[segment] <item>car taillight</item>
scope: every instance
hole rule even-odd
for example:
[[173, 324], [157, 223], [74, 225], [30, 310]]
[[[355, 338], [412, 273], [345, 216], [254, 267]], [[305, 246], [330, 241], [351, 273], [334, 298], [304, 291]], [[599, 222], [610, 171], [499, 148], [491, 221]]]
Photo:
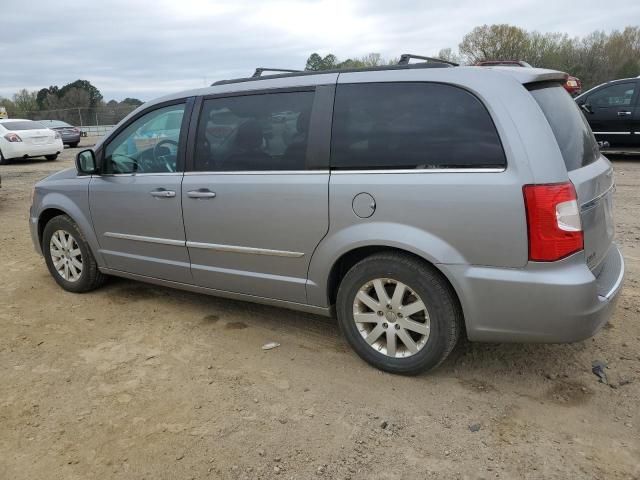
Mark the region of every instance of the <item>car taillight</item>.
[[4, 136], [4, 137], [7, 141], [12, 142], [22, 142], [22, 139], [17, 134], [13, 133], [9, 133]]
[[567, 79], [566, 85], [569, 87], [578, 87], [578, 84], [576, 80], [569, 79], [568, 81]]
[[75, 127], [71, 129], [74, 131], [72, 132], [76, 133], [80, 133], [80, 130], [77, 128]]
[[584, 241], [576, 192], [571, 182], [556, 184], [524, 185], [523, 190], [526, 211], [529, 242], [529, 261], [556, 261], [583, 249]]

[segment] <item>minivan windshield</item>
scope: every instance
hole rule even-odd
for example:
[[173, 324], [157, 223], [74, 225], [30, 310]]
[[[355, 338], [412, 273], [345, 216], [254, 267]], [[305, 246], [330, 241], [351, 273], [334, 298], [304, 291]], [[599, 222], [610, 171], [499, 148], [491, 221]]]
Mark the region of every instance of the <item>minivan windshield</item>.
[[563, 157], [567, 170], [570, 171], [578, 169], [596, 161], [599, 156], [599, 149], [597, 143], [585, 118], [576, 103], [560, 84], [553, 83], [530, 87], [530, 92], [544, 113], [553, 132]]

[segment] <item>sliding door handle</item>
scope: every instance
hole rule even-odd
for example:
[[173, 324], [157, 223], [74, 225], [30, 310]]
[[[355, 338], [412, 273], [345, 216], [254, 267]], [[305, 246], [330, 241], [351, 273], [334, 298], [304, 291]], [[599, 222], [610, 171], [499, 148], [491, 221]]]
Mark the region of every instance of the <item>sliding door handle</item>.
[[172, 198], [176, 196], [176, 192], [171, 190], [162, 189], [158, 189], [150, 192], [150, 193], [153, 197], [162, 198]]
[[190, 198], [201, 199], [208, 199], [216, 197], [216, 193], [211, 191], [208, 189], [199, 189], [197, 190], [192, 190], [187, 192], [187, 196]]

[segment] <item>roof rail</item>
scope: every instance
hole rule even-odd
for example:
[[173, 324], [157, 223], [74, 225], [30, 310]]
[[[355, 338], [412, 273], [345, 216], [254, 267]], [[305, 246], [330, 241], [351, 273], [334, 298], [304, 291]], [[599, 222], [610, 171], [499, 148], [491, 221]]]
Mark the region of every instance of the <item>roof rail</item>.
[[412, 64], [405, 63], [394, 65], [384, 65], [361, 68], [354, 68], [336, 69], [316, 71], [302, 71], [274, 69], [256, 69], [261, 71], [266, 71], [283, 72], [285, 73], [275, 73], [271, 75], [254, 75], [250, 77], [221, 80], [212, 83], [211, 86], [215, 86], [254, 81], [267, 80], [277, 78], [307, 76], [327, 74], [374, 71], [395, 70], [412, 69], [449, 68], [455, 65], [450, 62], [442, 61], [444, 60], [433, 59], [433, 61], [424, 62], [420, 62]]
[[261, 68], [257, 68], [251, 78], [256, 78], [261, 77], [263, 72], [275, 72], [292, 73], [296, 73], [303, 72], [300, 70], [287, 69], [271, 68], [267, 68], [259, 67]]
[[399, 61], [398, 60], [398, 65], [409, 65], [410, 59], [418, 59], [427, 61], [429, 63], [434, 62], [439, 63], [443, 63], [452, 66], [459, 66], [459, 64], [445, 60], [437, 58], [417, 55], [411, 54], [402, 54]]

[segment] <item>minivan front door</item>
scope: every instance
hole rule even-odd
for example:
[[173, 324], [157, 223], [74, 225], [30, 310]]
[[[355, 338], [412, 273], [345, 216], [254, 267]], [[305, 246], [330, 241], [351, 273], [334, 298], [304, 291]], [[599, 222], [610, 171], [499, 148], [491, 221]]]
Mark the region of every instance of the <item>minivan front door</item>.
[[314, 104], [315, 88], [299, 91], [241, 95], [204, 99], [194, 145], [193, 171], [185, 173], [183, 185], [183, 200], [184, 223], [194, 282], [199, 285], [219, 290], [306, 304], [306, 285], [309, 262], [316, 247], [328, 230], [328, 163], [324, 167], [317, 161], [321, 157], [328, 161], [330, 119], [329, 100], [319, 107]]
[[185, 136], [186, 131], [183, 127], [186, 116], [187, 103], [179, 103], [158, 108], [142, 115], [127, 126], [103, 147], [103, 164], [102, 175], [92, 177], [89, 187], [89, 199], [93, 224], [107, 267], [114, 270], [191, 284], [191, 274], [182, 219], [181, 192]]

